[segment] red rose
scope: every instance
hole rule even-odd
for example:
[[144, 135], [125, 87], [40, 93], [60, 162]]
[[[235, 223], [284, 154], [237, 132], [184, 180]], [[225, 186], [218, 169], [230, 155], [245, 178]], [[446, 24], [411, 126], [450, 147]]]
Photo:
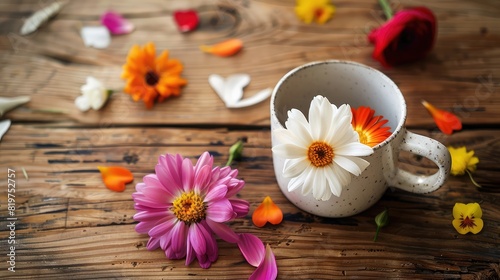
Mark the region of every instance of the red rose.
[[422, 58], [432, 49], [436, 35], [436, 19], [432, 12], [427, 8], [423, 7], [417, 7], [403, 10], [396, 13], [392, 18], [379, 28], [375, 29], [369, 34], [368, 38], [371, 43], [375, 44], [375, 48], [372, 56], [386, 67], [394, 66], [418, 60]]

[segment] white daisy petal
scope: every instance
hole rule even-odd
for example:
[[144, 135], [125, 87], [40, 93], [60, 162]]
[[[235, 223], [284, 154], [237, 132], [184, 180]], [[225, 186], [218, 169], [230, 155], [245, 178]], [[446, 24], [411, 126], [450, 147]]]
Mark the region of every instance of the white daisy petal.
[[291, 131], [286, 129], [280, 128], [277, 129], [273, 131], [274, 135], [280, 143], [296, 143], [296, 138], [295, 134]]
[[293, 142], [294, 142], [303, 146], [309, 146], [312, 141], [312, 138], [308, 129], [310, 127], [305, 127], [300, 121], [294, 120], [288, 120], [286, 123], [286, 128], [293, 132], [294, 137]]
[[289, 159], [285, 160], [284, 166], [283, 169], [283, 175], [288, 178], [292, 178], [297, 176], [301, 174], [309, 165], [307, 159], [308, 158], [302, 157], [304, 158]]
[[330, 175], [326, 177], [330, 191], [332, 194], [338, 197], [341, 195], [342, 187], [341, 183], [339, 181], [338, 175], [335, 171], [334, 165], [331, 165], [327, 167], [329, 170]]
[[363, 172], [370, 164], [369, 162], [361, 158], [357, 157], [350, 156], [346, 156], [346, 158], [352, 161], [360, 168], [361, 172]]
[[314, 187], [315, 168], [309, 167], [308, 167], [302, 175], [303, 176], [305, 177], [302, 189], [302, 195], [305, 196], [312, 192], [312, 188]]
[[302, 176], [298, 176], [291, 179], [288, 184], [288, 191], [290, 192], [294, 191], [299, 188], [303, 186], [304, 181]]
[[338, 175], [338, 179], [342, 187], [346, 186], [350, 183], [352, 179], [352, 175], [347, 170], [343, 169], [339, 166], [338, 165], [334, 165], [336, 174]]
[[321, 104], [322, 100], [321, 96], [316, 96], [313, 100], [310, 105], [309, 112], [309, 116], [308, 118], [311, 129], [311, 134], [314, 139], [320, 139], [322, 128], [323, 130], [321, 116], [322, 118], [321, 109]]
[[327, 190], [326, 184], [327, 180], [326, 180], [323, 168], [318, 168], [320, 169], [316, 169], [316, 172], [314, 180], [314, 184], [312, 192], [313, 192], [313, 197], [318, 200], [322, 200], [323, 196], [325, 196], [325, 192], [329, 192], [331, 191]]
[[296, 121], [299, 123], [309, 131], [309, 135], [310, 133], [310, 126], [304, 114], [299, 110], [295, 109], [292, 109], [288, 111], [288, 118]]
[[336, 147], [335, 152], [337, 155], [348, 156], [367, 156], [373, 154], [373, 149], [366, 145], [360, 143], [352, 142], [343, 145], [339, 147]]
[[275, 153], [280, 156], [291, 159], [292, 158], [298, 158], [303, 157], [308, 154], [307, 153], [307, 149], [291, 144], [279, 144], [281, 145], [277, 145], [272, 148], [273, 153]]
[[361, 168], [353, 161], [351, 160], [347, 157], [336, 155], [334, 159], [334, 162], [340, 166], [342, 168], [357, 176], [362, 172]]

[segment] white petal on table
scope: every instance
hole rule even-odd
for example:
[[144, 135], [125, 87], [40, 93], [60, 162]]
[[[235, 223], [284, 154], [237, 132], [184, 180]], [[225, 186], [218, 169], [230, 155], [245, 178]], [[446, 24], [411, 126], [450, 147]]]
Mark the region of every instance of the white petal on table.
[[219, 96], [224, 102], [227, 107], [229, 107], [237, 103], [243, 96], [243, 88], [249, 84], [250, 80], [250, 76], [247, 74], [239, 74], [231, 75], [225, 79], [219, 75], [215, 74], [209, 75], [209, 83]]
[[11, 124], [11, 121], [9, 120], [2, 120], [4, 121], [0, 121], [0, 140], [1, 140], [3, 136], [8, 130]]
[[216, 74], [211, 74], [208, 79], [209, 83], [214, 90], [223, 101], [227, 108], [241, 108], [251, 106], [261, 102], [268, 98], [272, 94], [272, 89], [268, 88], [260, 91], [254, 95], [248, 98], [242, 100], [243, 94], [243, 88], [247, 86], [250, 82], [250, 76], [247, 74], [235, 74], [230, 76], [225, 79], [221, 76]]
[[4, 97], [0, 97], [0, 117], [4, 114], [18, 106], [19, 106], [26, 103], [30, 101], [32, 99], [28, 96], [17, 96], [19, 97], [14, 97], [8, 98]]
[[90, 47], [98, 48], [99, 49], [103, 49], [108, 47], [111, 41], [111, 36], [109, 30], [104, 26], [88, 26], [86, 27], [82, 27], [81, 32], [81, 36], [84, 42], [85, 46]]
[[265, 100], [270, 96], [272, 92], [272, 88], [269, 88], [262, 90], [257, 93], [254, 95], [245, 99], [239, 101], [231, 105], [227, 107], [229, 108], [239, 108], [251, 106], [261, 102]]

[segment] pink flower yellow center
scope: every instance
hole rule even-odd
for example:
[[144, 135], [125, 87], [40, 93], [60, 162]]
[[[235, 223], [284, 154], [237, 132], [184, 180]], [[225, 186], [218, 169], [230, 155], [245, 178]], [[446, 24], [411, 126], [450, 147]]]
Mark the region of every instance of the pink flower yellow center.
[[184, 193], [175, 199], [173, 203], [172, 210], [178, 219], [182, 221], [187, 224], [196, 223], [200, 222], [201, 220], [205, 219], [206, 215], [206, 207], [201, 196], [197, 194], [194, 191]]
[[461, 219], [460, 227], [465, 229], [466, 228], [472, 228], [476, 226], [476, 224], [474, 222], [474, 216], [470, 216], [472, 217], [470, 219], [469, 216], [465, 216], [467, 217], [463, 218], [463, 213]]
[[311, 163], [316, 167], [323, 167], [332, 163], [333, 162], [334, 154], [333, 148], [328, 144], [323, 142], [316, 141], [311, 144], [308, 149], [308, 158]]

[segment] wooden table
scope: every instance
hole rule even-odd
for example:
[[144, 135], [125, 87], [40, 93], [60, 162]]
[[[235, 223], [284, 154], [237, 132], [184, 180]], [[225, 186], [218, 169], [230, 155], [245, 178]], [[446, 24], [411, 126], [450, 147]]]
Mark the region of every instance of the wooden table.
[[[55, 18], [31, 35], [19, 36], [19, 30], [25, 18], [51, 1], [29, 0], [0, 2], [0, 96], [31, 96], [31, 102], [2, 116], [14, 122], [0, 144], [1, 188], [0, 253], [1, 279], [246, 279], [255, 269], [245, 262], [236, 246], [219, 240], [219, 259], [208, 269], [201, 269], [196, 261], [186, 268], [183, 260], [168, 260], [161, 250], [149, 251], [144, 247], [149, 237], [134, 232], [134, 205], [131, 195], [143, 176], [153, 172], [159, 154], [178, 153], [194, 159], [204, 151], [209, 151], [221, 166], [227, 161], [229, 147], [239, 139], [246, 141], [242, 159], [232, 164], [247, 183], [240, 196], [250, 202], [250, 214], [229, 224], [234, 231], [255, 234], [271, 246], [276, 256], [280, 279], [388, 278], [401, 279], [500, 279], [500, 129], [500, 7], [498, 0], [452, 1], [393, 1], [397, 9], [418, 5], [428, 6], [438, 17], [438, 34], [435, 48], [426, 59], [404, 67], [385, 69], [371, 57], [373, 46], [366, 42], [366, 33], [384, 20], [376, 0], [335, 1], [337, 11], [334, 18], [324, 25], [300, 23], [294, 15], [294, 0], [224, 1], [70, 1]], [[292, 205], [278, 189], [272, 165], [268, 101], [248, 108], [227, 109], [206, 81], [211, 73], [226, 76], [237, 73], [248, 73], [253, 80], [245, 90], [246, 97], [275, 84], [287, 71], [307, 62], [329, 59], [353, 60], [381, 70], [398, 84], [408, 104], [407, 127], [412, 131], [435, 138], [445, 144], [473, 149], [480, 160], [474, 177], [484, 188], [475, 188], [466, 176], [452, 177], [437, 191], [424, 195], [389, 189], [380, 201], [367, 211], [348, 218], [322, 218], [305, 213]], [[180, 96], [155, 105], [150, 111], [122, 92], [121, 68], [132, 44], [142, 45], [153, 40], [158, 50], [169, 49], [172, 57], [181, 59], [185, 66], [184, 76], [189, 82]], [[102, 50], [84, 47], [79, 31], [82, 26], [99, 25], [99, 16], [108, 9], [118, 11], [135, 24], [136, 30], [131, 34], [113, 37], [110, 47]], [[99, 78], [110, 88], [118, 89], [104, 109], [82, 113], [73, 104], [88, 75]], [[452, 226], [452, 208], [456, 202], [479, 202], [483, 210], [484, 229], [478, 234], [459, 235]], [[16, 171], [15, 273], [9, 272], [7, 263], [9, 227], [7, 204], [7, 174], [9, 168]], [[420, 103], [422, 99], [456, 113], [464, 123], [464, 129], [448, 137], [438, 131], [432, 119]], [[136, 179], [121, 193], [111, 192], [103, 184], [97, 165], [118, 165], [130, 168]], [[284, 220], [280, 225], [257, 228], [252, 224], [251, 214], [267, 194], [284, 211]], [[222, 58], [202, 53], [197, 47], [232, 37], [243, 39], [245, 49], [234, 57]], [[199, 10], [203, 22], [198, 30], [187, 34], [178, 32], [172, 18], [173, 10], [189, 7]], [[412, 155], [403, 154], [401, 162], [416, 172], [432, 172], [435, 168], [426, 161]], [[385, 208], [389, 210], [390, 224], [382, 230], [377, 242], [373, 242], [375, 228], [374, 217]]]

